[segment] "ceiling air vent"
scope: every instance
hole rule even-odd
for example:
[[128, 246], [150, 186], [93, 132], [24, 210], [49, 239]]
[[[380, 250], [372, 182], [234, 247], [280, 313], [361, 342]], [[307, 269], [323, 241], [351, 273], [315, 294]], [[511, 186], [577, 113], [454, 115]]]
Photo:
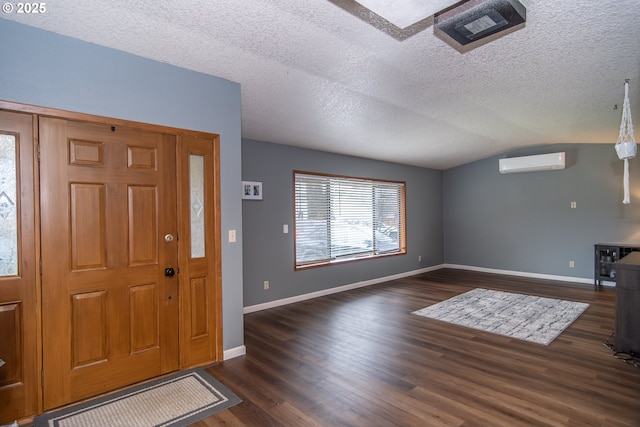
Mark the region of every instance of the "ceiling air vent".
[[434, 27], [446, 34], [461, 45], [466, 45], [524, 23], [526, 19], [526, 8], [517, 0], [472, 0], [448, 9], [434, 16]]

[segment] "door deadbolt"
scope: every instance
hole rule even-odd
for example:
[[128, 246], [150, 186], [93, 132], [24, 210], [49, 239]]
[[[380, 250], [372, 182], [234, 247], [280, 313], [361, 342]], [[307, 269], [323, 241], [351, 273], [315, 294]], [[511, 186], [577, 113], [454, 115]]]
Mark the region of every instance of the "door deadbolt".
[[174, 240], [174, 236], [171, 234], [166, 234], [164, 237], [165, 242], [169, 243], [173, 241]]

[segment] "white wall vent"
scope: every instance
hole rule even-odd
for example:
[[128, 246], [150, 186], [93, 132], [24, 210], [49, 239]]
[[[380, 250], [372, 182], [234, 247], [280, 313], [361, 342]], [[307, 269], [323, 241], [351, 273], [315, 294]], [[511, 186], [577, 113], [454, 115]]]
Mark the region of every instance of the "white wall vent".
[[556, 152], [558, 153], [553, 153], [520, 157], [499, 159], [499, 171], [501, 174], [525, 172], [562, 169], [565, 169], [565, 152]]

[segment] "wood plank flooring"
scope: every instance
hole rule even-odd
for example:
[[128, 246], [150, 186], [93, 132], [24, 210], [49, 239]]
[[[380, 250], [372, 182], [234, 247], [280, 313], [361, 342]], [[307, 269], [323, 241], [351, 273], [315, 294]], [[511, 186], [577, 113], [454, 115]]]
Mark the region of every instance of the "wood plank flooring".
[[[286, 426], [640, 426], [640, 369], [615, 358], [603, 344], [614, 330], [615, 289], [594, 289], [589, 285], [444, 269], [246, 315], [245, 320], [246, 355], [209, 367], [208, 371], [238, 395], [244, 402], [195, 424], [199, 427], [219, 425]], [[409, 313], [477, 287], [590, 303], [590, 307], [566, 330], [548, 346], [522, 341], [424, 318]]]

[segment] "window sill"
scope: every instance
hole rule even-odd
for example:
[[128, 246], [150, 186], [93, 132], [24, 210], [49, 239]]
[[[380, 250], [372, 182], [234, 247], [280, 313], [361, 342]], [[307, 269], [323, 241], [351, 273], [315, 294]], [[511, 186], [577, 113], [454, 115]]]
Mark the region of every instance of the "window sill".
[[397, 252], [378, 254], [369, 254], [358, 256], [339, 258], [325, 261], [317, 262], [312, 262], [304, 264], [295, 265], [294, 270], [297, 271], [310, 269], [314, 268], [334, 265], [338, 265], [348, 263], [366, 260], [376, 259], [389, 257], [394, 256], [402, 255], [406, 254], [406, 249]]

